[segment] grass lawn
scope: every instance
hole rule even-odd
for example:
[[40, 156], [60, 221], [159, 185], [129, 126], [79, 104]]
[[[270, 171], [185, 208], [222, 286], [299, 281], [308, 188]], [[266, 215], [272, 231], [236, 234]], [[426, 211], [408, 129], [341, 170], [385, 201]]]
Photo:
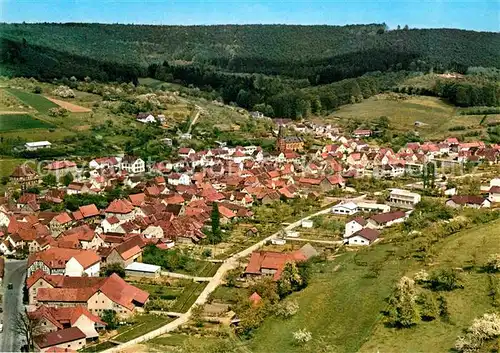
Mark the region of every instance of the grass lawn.
[[216, 301], [227, 303], [236, 303], [238, 299], [240, 294], [242, 294], [248, 297], [252, 294], [246, 288], [229, 287], [221, 285], [216, 288], [214, 292], [213, 291], [210, 297]]
[[[489, 290], [488, 275], [476, 269], [461, 273], [464, 288], [448, 292], [439, 292], [446, 298], [452, 323], [446, 323], [440, 320], [436, 320], [429, 322], [421, 322], [411, 329], [399, 330], [387, 328], [382, 324], [378, 325], [373, 335], [359, 351], [368, 353], [377, 351], [384, 352], [446, 352], [453, 348], [456, 338], [471, 324], [473, 319], [487, 312], [496, 311], [489, 296]], [[435, 268], [455, 268], [470, 265], [475, 261], [477, 267], [485, 263], [490, 254], [500, 252], [500, 220], [468, 230], [453, 235], [438, 247], [435, 261], [427, 270]]]
[[148, 292], [150, 295], [150, 299], [155, 299], [174, 300], [178, 298], [182, 293], [184, 289], [183, 287], [168, 286], [166, 285], [152, 284], [132, 283], [137, 287]]
[[138, 315], [136, 318], [137, 321], [132, 325], [128, 326], [122, 326], [118, 328], [119, 334], [111, 339], [121, 342], [126, 342], [138, 337], [146, 333], [154, 330], [174, 320], [166, 316], [147, 314], [143, 315]]
[[43, 121], [35, 118], [28, 114], [14, 114], [16, 115], [8, 114], [0, 114], [0, 132], [7, 131], [18, 130], [22, 130], [42, 128], [51, 128], [55, 126], [45, 121]]
[[[361, 250], [355, 259], [355, 253], [351, 252], [343, 254], [333, 261], [315, 265], [316, 272], [307, 288], [290, 296], [298, 301], [300, 308], [298, 313], [290, 319], [284, 320], [270, 316], [256, 332], [249, 344], [250, 350], [255, 353], [265, 353], [269, 352], [282, 353], [302, 352], [302, 347], [294, 345], [292, 333], [300, 329], [306, 329], [312, 332], [314, 343], [320, 345], [324, 352], [343, 352], [348, 353], [357, 352], [370, 335], [373, 328], [381, 317], [380, 313], [386, 306], [385, 300], [390, 294], [394, 284], [405, 270], [408, 263], [387, 256], [387, 251], [392, 249], [391, 245], [382, 244], [378, 246]], [[369, 264], [374, 262], [382, 262], [382, 268], [377, 278], [368, 278]]]
[[16, 97], [24, 103], [32, 107], [38, 111], [38, 112], [46, 114], [51, 108], [56, 108], [59, 106], [52, 102], [41, 95], [36, 94], [23, 91], [16, 89], [10, 88], [6, 88], [6, 92], [7, 91]]
[[[459, 125], [469, 127], [478, 128], [481, 120], [483, 116], [472, 116], [460, 115], [458, 108], [438, 98], [421, 96], [412, 96], [405, 100], [395, 100], [385, 99], [386, 95], [378, 95], [356, 104], [342, 106], [331, 115], [334, 117], [338, 117], [343, 120], [350, 119], [357, 119], [362, 122], [376, 119], [381, 116], [388, 116], [391, 128], [396, 131], [418, 131], [423, 138], [427, 138], [438, 139], [455, 133], [448, 130], [451, 127]], [[415, 121], [419, 121], [429, 125], [416, 128], [414, 126]], [[494, 116], [488, 118], [488, 119], [497, 120]]]
[[167, 334], [153, 339], [147, 342], [148, 346], [154, 349], [158, 349], [163, 352], [178, 352], [179, 348], [183, 347], [187, 340], [194, 341], [199, 341], [200, 344], [210, 344], [218, 341], [219, 339], [215, 337], [200, 337], [189, 335], [183, 334], [174, 333], [170, 334]]
[[26, 160], [22, 159], [0, 159], [0, 177], [9, 176], [13, 172], [15, 167], [20, 164], [21, 164]]

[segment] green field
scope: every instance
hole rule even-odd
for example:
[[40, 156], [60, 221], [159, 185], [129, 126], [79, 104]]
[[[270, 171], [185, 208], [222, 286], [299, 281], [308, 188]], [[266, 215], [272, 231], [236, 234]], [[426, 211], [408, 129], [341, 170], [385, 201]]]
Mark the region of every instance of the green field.
[[38, 111], [38, 112], [46, 114], [51, 108], [56, 108], [59, 106], [52, 102], [41, 95], [31, 93], [11, 88], [6, 88], [6, 92], [7, 91], [16, 97], [24, 103], [32, 107]]
[[30, 115], [26, 114], [0, 114], [0, 132], [11, 131], [15, 130], [38, 129], [40, 128], [45, 129], [52, 128], [55, 126], [45, 121], [43, 121], [35, 118]]
[[[342, 122], [346, 122], [353, 119], [357, 119], [360, 123], [373, 121], [381, 116], [388, 116], [390, 123], [390, 128], [396, 132], [417, 131], [424, 138], [439, 139], [455, 134], [451, 132], [448, 129], [455, 126], [464, 126], [470, 129], [483, 128], [478, 124], [484, 116], [470, 115], [460, 115], [457, 107], [453, 106], [438, 98], [422, 96], [409, 96], [404, 100], [398, 100], [388, 99], [388, 95], [378, 95], [365, 100], [360, 103], [342, 106], [329, 117]], [[488, 115], [488, 122], [500, 120], [500, 115]], [[418, 127], [414, 125], [416, 121], [428, 124]]]
[[26, 160], [20, 159], [0, 159], [0, 177], [6, 176], [10, 176], [10, 175], [14, 170], [16, 166], [21, 164]]

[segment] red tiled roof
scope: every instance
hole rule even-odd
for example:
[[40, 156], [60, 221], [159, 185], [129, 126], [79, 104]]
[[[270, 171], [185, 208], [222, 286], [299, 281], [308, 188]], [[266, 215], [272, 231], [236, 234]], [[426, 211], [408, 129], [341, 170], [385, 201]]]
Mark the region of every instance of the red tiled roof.
[[89, 204], [91, 205], [87, 205], [79, 207], [79, 211], [80, 211], [84, 218], [91, 217], [99, 215], [99, 211], [95, 205], [96, 204]]
[[61, 213], [55, 217], [53, 219], [59, 223], [60, 224], [65, 224], [72, 221], [71, 217], [66, 212], [62, 212], [64, 213]]
[[402, 211], [397, 211], [393, 212], [390, 212], [377, 214], [370, 217], [370, 219], [380, 224], [384, 224], [398, 219], [404, 218], [406, 217], [406, 213]]
[[112, 201], [106, 209], [105, 211], [111, 213], [123, 214], [127, 214], [133, 211], [133, 206], [131, 202], [127, 200], [121, 199], [117, 199]]
[[64, 160], [62, 161], [56, 161], [51, 163], [46, 166], [45, 165], [45, 169], [50, 170], [56, 170], [73, 167], [76, 167], [76, 163], [69, 161]]
[[380, 233], [376, 230], [369, 228], [363, 228], [363, 229], [351, 235], [349, 238], [357, 236], [360, 236], [370, 241], [370, 243], [377, 239]]
[[34, 337], [34, 341], [39, 348], [45, 348], [54, 346], [86, 338], [86, 335], [77, 327], [73, 327], [64, 329], [53, 332], [48, 333]]

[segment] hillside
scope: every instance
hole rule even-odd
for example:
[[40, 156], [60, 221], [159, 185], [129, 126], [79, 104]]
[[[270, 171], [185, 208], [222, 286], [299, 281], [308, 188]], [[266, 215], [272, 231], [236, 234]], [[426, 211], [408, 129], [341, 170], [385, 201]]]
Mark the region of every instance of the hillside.
[[[462, 70], [470, 65], [479, 66], [500, 67], [500, 35], [495, 33], [478, 32], [450, 29], [420, 29], [387, 31], [382, 24], [339, 26], [235, 25], [201, 26], [162, 26], [83, 24], [0, 24], [2, 44], [2, 65], [19, 74], [37, 63], [27, 55], [35, 53], [45, 62], [53, 60], [57, 62], [83, 62], [87, 59], [107, 63], [116, 63], [144, 68], [151, 63], [171, 62], [209, 64], [221, 69], [236, 72], [279, 74], [300, 78], [313, 78], [316, 83], [326, 83], [345, 78], [358, 76], [366, 72], [390, 69], [428, 69], [431, 65], [437, 69], [449, 69]], [[113, 68], [106, 67], [102, 69], [112, 75]], [[63, 64], [61, 70], [67, 71]]]

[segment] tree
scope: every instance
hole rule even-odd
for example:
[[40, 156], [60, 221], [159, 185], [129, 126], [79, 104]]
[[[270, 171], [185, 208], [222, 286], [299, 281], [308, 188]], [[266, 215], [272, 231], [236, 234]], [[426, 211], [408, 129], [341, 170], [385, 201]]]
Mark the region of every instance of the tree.
[[404, 328], [410, 327], [418, 323], [419, 315], [415, 300], [415, 284], [413, 280], [405, 276], [400, 279], [400, 280], [396, 286], [393, 296], [389, 299], [388, 320], [389, 324], [395, 327]]
[[34, 337], [38, 336], [44, 332], [43, 328], [39, 319], [29, 315], [27, 311], [26, 311], [18, 314], [19, 315], [15, 318], [13, 330], [16, 334], [25, 338], [29, 351], [34, 351]]
[[200, 327], [204, 326], [203, 325], [203, 314], [204, 310], [202, 305], [197, 305], [195, 304], [191, 310], [191, 319], [195, 322], [195, 326]]
[[37, 94], [41, 94], [43, 90], [42, 89], [41, 87], [37, 85], [37, 87], [36, 85], [33, 89], [33, 93]]
[[418, 295], [417, 302], [420, 306], [420, 317], [425, 321], [431, 321], [436, 319], [439, 315], [439, 311], [437, 303], [432, 293], [426, 291]]
[[208, 237], [208, 239], [212, 244], [216, 244], [221, 242], [222, 240], [222, 235], [220, 227], [220, 214], [217, 202], [214, 202], [212, 206], [211, 217], [211, 231]]
[[438, 291], [451, 291], [460, 288], [464, 288], [461, 284], [460, 278], [458, 272], [452, 269], [442, 269], [440, 270], [436, 270], [430, 273], [428, 280], [427, 279], [428, 286], [431, 290]]
[[107, 329], [110, 330], [116, 329], [118, 326], [118, 321], [115, 310], [104, 310], [102, 314], [101, 313], [101, 318], [107, 325]]
[[42, 178], [42, 182], [44, 186], [48, 186], [48, 187], [52, 186], [56, 186], [57, 184], [57, 180], [54, 174], [48, 174]]
[[66, 186], [68, 186], [74, 179], [73, 175], [69, 172], [63, 176], [62, 183]]
[[278, 288], [278, 284], [272, 278], [268, 277], [264, 277], [254, 283], [250, 287], [250, 292], [255, 292], [259, 294], [263, 299], [268, 300], [271, 304], [275, 304], [279, 301]]
[[279, 280], [278, 281], [278, 295], [282, 298], [297, 290], [301, 287], [302, 283], [302, 278], [296, 265], [294, 262], [287, 262], [284, 267]]
[[125, 278], [126, 275], [124, 267], [119, 263], [112, 263], [108, 265], [101, 268], [100, 272], [100, 276], [103, 277], [108, 277], [114, 273], [115, 273], [122, 278]]

